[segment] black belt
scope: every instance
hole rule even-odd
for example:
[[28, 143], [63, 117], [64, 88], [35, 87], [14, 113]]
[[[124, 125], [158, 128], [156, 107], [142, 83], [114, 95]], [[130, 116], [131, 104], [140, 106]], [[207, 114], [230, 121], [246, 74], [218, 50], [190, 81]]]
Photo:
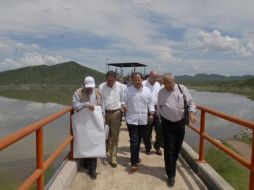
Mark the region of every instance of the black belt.
[[120, 109], [116, 109], [114, 110], [105, 110], [106, 113], [113, 113], [119, 111], [120, 111]]
[[161, 118], [165, 120], [170, 123], [175, 124], [179, 124], [184, 123], [185, 119], [184, 121], [184, 118], [178, 121], [173, 122], [161, 116]]

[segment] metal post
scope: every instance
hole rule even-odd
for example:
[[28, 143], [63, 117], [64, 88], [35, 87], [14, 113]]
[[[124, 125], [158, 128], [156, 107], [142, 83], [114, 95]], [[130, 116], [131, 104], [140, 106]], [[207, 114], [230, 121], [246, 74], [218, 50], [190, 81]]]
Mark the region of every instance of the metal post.
[[254, 139], [253, 141], [254, 137], [254, 130], [252, 130], [252, 146], [251, 161], [250, 175], [249, 182], [249, 190], [254, 190]]
[[107, 73], [109, 69], [108, 62], [109, 58], [106, 58], [106, 73]]
[[37, 183], [37, 189], [39, 190], [43, 190], [44, 188], [44, 178], [43, 163], [44, 165], [43, 160], [43, 129], [42, 127], [40, 128], [36, 131], [36, 151], [37, 165], [37, 169], [39, 169], [43, 171], [42, 175], [38, 178]]
[[199, 153], [199, 160], [197, 161], [202, 162], [204, 162], [204, 142], [205, 144], [204, 140], [205, 140], [203, 136], [203, 135], [205, 131], [205, 111], [201, 110], [201, 114], [200, 127], [200, 138]]

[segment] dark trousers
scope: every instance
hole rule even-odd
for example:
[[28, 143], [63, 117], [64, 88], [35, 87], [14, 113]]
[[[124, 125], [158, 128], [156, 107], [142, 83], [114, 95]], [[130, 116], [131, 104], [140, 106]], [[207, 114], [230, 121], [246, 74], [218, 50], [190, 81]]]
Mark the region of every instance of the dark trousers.
[[161, 116], [162, 123], [162, 127], [164, 146], [164, 159], [166, 170], [166, 171], [168, 178], [175, 178], [176, 172], [176, 162], [178, 158], [181, 148], [185, 133], [185, 125], [184, 120], [181, 120], [176, 122], [172, 122], [162, 117]]
[[129, 131], [130, 143], [131, 161], [131, 165], [137, 165], [137, 164], [139, 161], [139, 155], [140, 145], [141, 139], [142, 139], [144, 135], [145, 129], [148, 126], [144, 125], [137, 125], [127, 124], [128, 130]]
[[84, 158], [83, 161], [83, 167], [89, 170], [90, 171], [96, 171], [97, 165], [97, 158]]
[[155, 138], [154, 147], [156, 150], [160, 148], [162, 146], [162, 142], [163, 140], [162, 135], [161, 122], [159, 116], [156, 114], [154, 114], [154, 118], [153, 122], [148, 124], [147, 128], [145, 130], [144, 138], [143, 138], [146, 150], [150, 151], [152, 147], [152, 136], [153, 126], [155, 129], [155, 134], [156, 134]]

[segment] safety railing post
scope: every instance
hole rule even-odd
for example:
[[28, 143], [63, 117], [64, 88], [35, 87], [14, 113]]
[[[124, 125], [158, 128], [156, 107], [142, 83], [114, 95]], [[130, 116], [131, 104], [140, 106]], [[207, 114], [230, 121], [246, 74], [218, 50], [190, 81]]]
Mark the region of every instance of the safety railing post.
[[205, 131], [205, 111], [201, 110], [201, 114], [200, 125], [200, 135], [199, 150], [199, 160], [197, 161], [202, 162], [204, 161], [204, 146], [205, 140], [203, 135]]
[[253, 142], [254, 136], [254, 130], [252, 130], [252, 145], [251, 160], [251, 166], [250, 171], [249, 186], [249, 190], [254, 190], [254, 140]]
[[[36, 131], [36, 151], [37, 165], [37, 169], [39, 169], [43, 171], [43, 163], [44, 165], [43, 157], [44, 153], [42, 152], [44, 151], [43, 148], [44, 148], [43, 145], [43, 129], [42, 127], [40, 128]], [[41, 176], [38, 178], [37, 183], [37, 189], [40, 190], [44, 190], [44, 171]]]

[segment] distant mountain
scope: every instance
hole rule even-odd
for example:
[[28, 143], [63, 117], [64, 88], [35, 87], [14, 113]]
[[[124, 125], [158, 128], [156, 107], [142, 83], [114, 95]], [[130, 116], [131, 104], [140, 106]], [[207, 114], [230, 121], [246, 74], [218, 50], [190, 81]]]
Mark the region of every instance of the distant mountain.
[[254, 77], [245, 79], [239, 80], [237, 80], [232, 82], [228, 82], [226, 85], [226, 86], [233, 87], [238, 87], [245, 88], [245, 87], [254, 89]]
[[182, 75], [184, 76], [176, 76], [175, 78], [178, 83], [181, 83], [189, 85], [196, 85], [209, 84], [213, 84], [230, 83], [234, 81], [242, 81], [254, 78], [254, 76], [250, 75], [238, 76], [229, 76], [229, 77], [221, 75], [215, 74], [198, 74], [194, 76]]
[[96, 84], [102, 83], [105, 79], [105, 74], [81, 65], [75, 62], [71, 61], [50, 66], [45, 65], [25, 67], [19, 69], [0, 72], [0, 85], [9, 85], [32, 84], [38, 84], [61, 85], [79, 85], [83, 84], [83, 80], [84, 76], [93, 76], [96, 80]]
[[[71, 61], [50, 66], [45, 65], [25, 67], [19, 69], [0, 72], [0, 85], [19, 85], [23, 84], [26, 85], [35, 84], [42, 85], [40, 84], [59, 85], [79, 85], [83, 84], [83, 80], [84, 76], [93, 76], [96, 80], [97, 85], [105, 80], [105, 74], [81, 65], [75, 62]], [[194, 76], [183, 75], [183, 76], [175, 76], [177, 83], [188, 85], [212, 85], [236, 87], [253, 87], [254, 81], [254, 76], [249, 75], [241, 76], [231, 76], [229, 77], [221, 75], [213, 74], [198, 74]]]

